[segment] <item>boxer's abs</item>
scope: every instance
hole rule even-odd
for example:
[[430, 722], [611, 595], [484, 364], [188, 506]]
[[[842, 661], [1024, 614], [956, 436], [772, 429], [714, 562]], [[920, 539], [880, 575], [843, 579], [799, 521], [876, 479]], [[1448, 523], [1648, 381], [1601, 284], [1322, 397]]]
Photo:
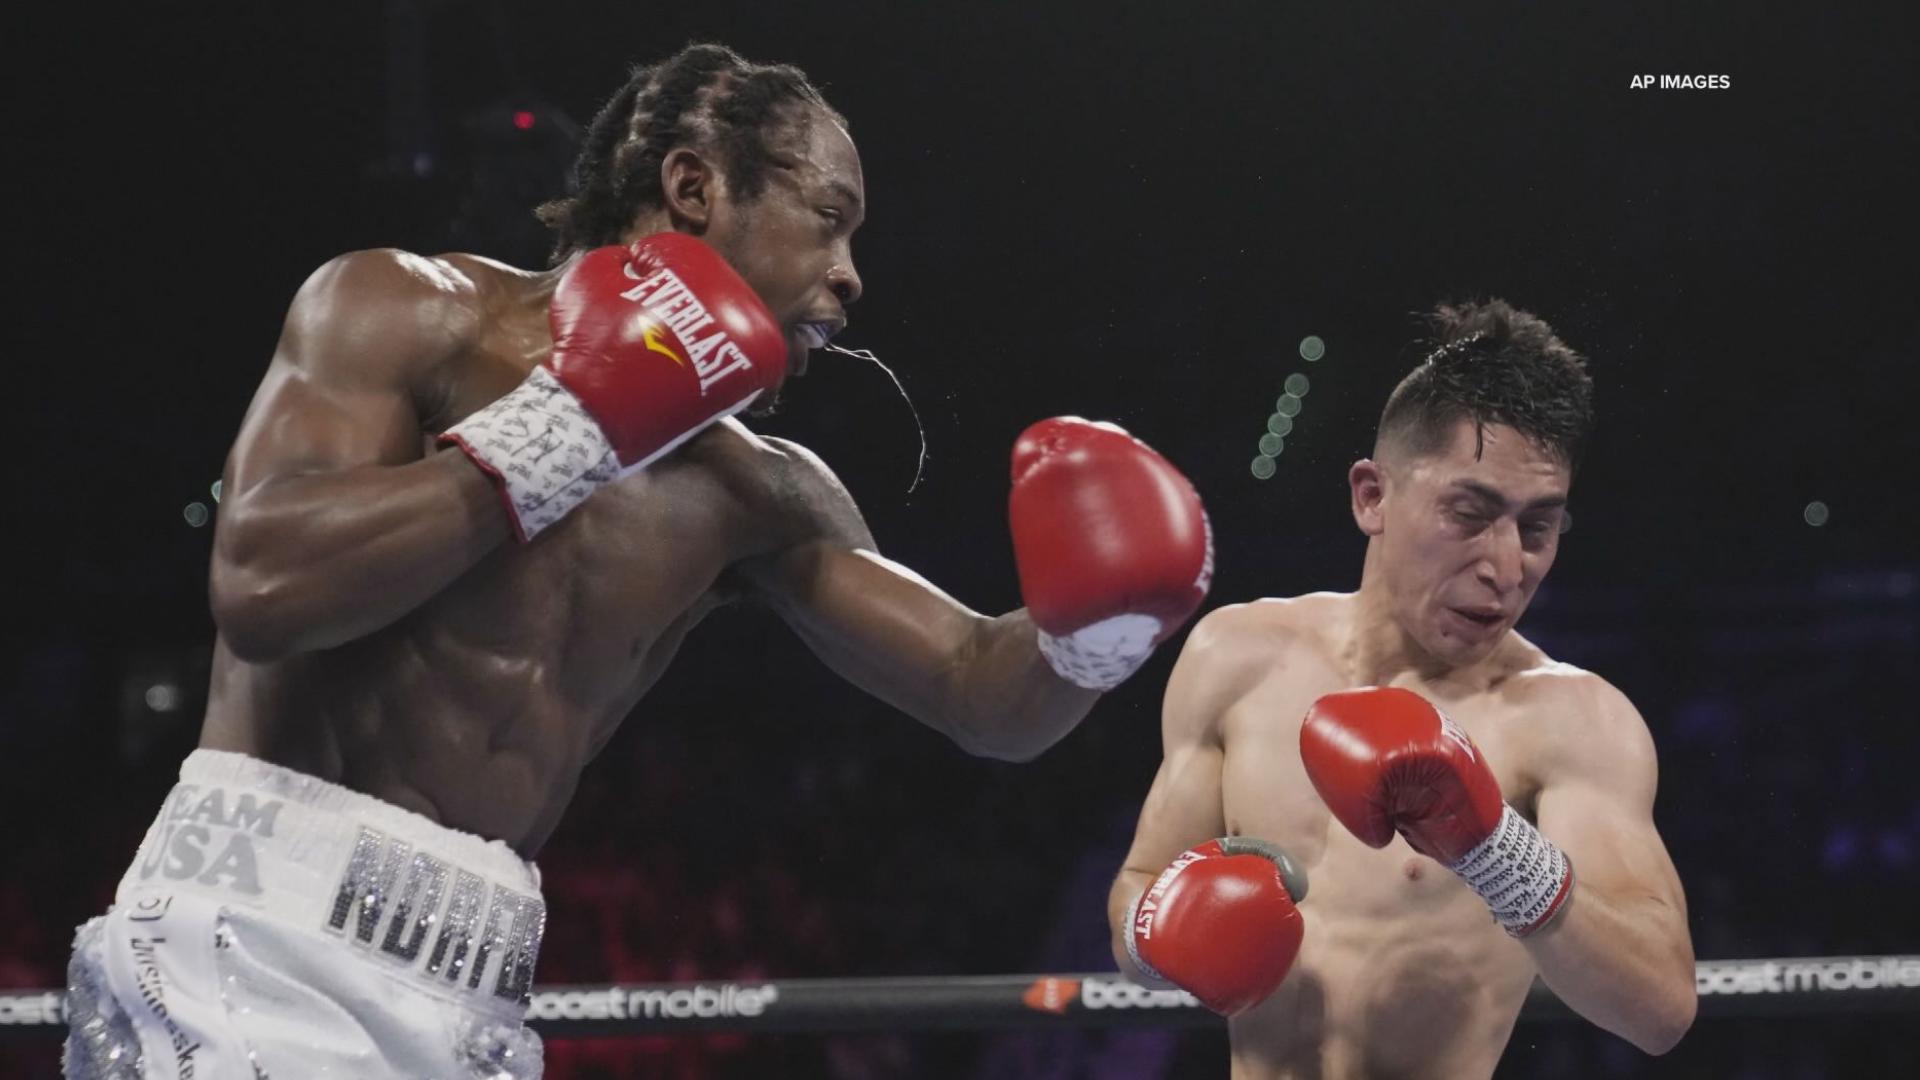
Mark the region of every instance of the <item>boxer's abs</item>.
[[[1385, 851], [1328, 852], [1331, 860], [1366, 857], [1392, 864], [1392, 875], [1374, 874], [1358, 879], [1330, 868], [1311, 888], [1303, 910], [1307, 933], [1297, 965], [1275, 997], [1233, 1023], [1234, 1076], [1248, 1080], [1288, 1077], [1430, 1077], [1452, 1079], [1491, 1076], [1534, 974], [1525, 952], [1502, 936], [1488, 936], [1485, 906], [1458, 887], [1444, 869], [1397, 844]], [[1341, 882], [1368, 882], [1359, 888], [1341, 888]], [[1315, 896], [1322, 882], [1332, 887]]]
[[[1305, 932], [1299, 959], [1276, 995], [1234, 1021], [1232, 1032], [1235, 1080], [1396, 1076], [1456, 1079], [1491, 1076], [1533, 978], [1534, 966], [1523, 948], [1498, 930], [1483, 903], [1438, 862], [1417, 854], [1400, 837], [1379, 851], [1368, 847], [1335, 821], [1307, 778], [1300, 756], [1298, 719], [1317, 695], [1346, 685], [1336, 673], [1307, 671], [1310, 659], [1290, 657], [1290, 680], [1276, 680], [1233, 713], [1225, 735], [1222, 805], [1231, 832], [1274, 840], [1303, 863], [1310, 883], [1302, 909]], [[1531, 785], [1518, 767], [1520, 752], [1501, 730], [1497, 703], [1477, 702], [1458, 712], [1495, 767], [1503, 786], [1523, 808], [1530, 805]]]
[[388, 628], [336, 648], [259, 665], [243, 663], [218, 646], [202, 746], [248, 754], [353, 788], [460, 830], [506, 842], [530, 859], [558, 823], [580, 772], [672, 659], [688, 631], [724, 599], [716, 586], [731, 556], [717, 508], [696, 503], [664, 483], [629, 482], [604, 492], [533, 545], [505, 547], [493, 553], [433, 600]]

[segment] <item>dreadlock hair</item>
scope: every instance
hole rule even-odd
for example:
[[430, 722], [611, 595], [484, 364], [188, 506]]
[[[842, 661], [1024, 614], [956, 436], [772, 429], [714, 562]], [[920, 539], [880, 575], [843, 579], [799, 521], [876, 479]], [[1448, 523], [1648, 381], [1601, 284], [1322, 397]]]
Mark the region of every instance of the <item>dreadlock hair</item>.
[[692, 44], [660, 63], [633, 67], [628, 81], [592, 120], [570, 175], [569, 196], [538, 206], [536, 216], [557, 233], [551, 259], [557, 264], [573, 251], [616, 243], [642, 210], [665, 205], [660, 166], [671, 151], [685, 145], [716, 153], [732, 192], [749, 201], [763, 192], [771, 159], [766, 134], [798, 106], [817, 106], [843, 127], [845, 122], [797, 67], [753, 64], [723, 45]]
[[1581, 356], [1557, 338], [1550, 324], [1497, 298], [1483, 302], [1440, 306], [1428, 318], [1433, 328], [1431, 352], [1390, 394], [1377, 430], [1375, 457], [1387, 443], [1421, 456], [1443, 451], [1458, 420], [1470, 419], [1476, 427], [1476, 457], [1483, 449], [1486, 424], [1507, 424], [1536, 445], [1575, 469], [1594, 419], [1592, 381]]

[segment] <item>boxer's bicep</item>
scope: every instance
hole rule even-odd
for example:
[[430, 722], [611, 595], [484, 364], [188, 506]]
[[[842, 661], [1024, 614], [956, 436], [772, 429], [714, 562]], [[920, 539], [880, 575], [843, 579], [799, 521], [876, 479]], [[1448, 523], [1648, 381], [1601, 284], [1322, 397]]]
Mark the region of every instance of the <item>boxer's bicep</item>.
[[1653, 820], [1652, 811], [1657, 783], [1657, 758], [1646, 724], [1624, 697], [1608, 686], [1595, 709], [1595, 720], [1583, 728], [1579, 744], [1559, 756], [1560, 764], [1545, 776], [1536, 803], [1537, 826], [1572, 860], [1576, 881], [1621, 901], [1650, 901], [1670, 910], [1678, 925], [1684, 926], [1685, 898], [1676, 871]]
[[1163, 759], [1142, 805], [1133, 839], [1110, 891], [1107, 909], [1116, 964], [1136, 978], [1145, 977], [1129, 960], [1123, 932], [1139, 897], [1182, 850], [1227, 834], [1223, 797], [1224, 743], [1221, 737], [1224, 714], [1239, 697], [1245, 683], [1228, 668], [1232, 634], [1222, 634], [1223, 616], [1218, 611], [1197, 623], [1176, 663], [1163, 699], [1162, 718]]
[[334, 260], [311, 277], [294, 301], [273, 360], [241, 427], [223, 473], [209, 581], [211, 607], [226, 644], [245, 659], [262, 661], [343, 643], [390, 624], [442, 589], [508, 536], [495, 486], [456, 451], [425, 455], [431, 401], [458, 351], [468, 348], [478, 320], [465, 283], [442, 262], [392, 252], [360, 252]]
[[1162, 705], [1163, 761], [1145, 800], [1124, 868], [1129, 873], [1157, 875], [1172, 858], [1188, 847], [1226, 834], [1222, 780], [1226, 751], [1222, 734], [1225, 715], [1249, 690], [1248, 670], [1236, 635], [1229, 627], [1237, 608], [1227, 606], [1204, 617], [1190, 633], [1170, 677]]
[[1123, 870], [1150, 880], [1183, 850], [1227, 833], [1220, 790], [1224, 756], [1220, 746], [1188, 741], [1168, 749], [1143, 804], [1132, 844], [1123, 863]]
[[223, 485], [226, 499], [243, 499], [254, 489], [279, 478], [371, 465], [398, 465], [423, 456], [422, 403], [438, 365], [464, 340], [470, 315], [456, 286], [431, 272], [433, 262], [393, 252], [369, 251], [338, 257], [313, 274], [295, 297], [267, 372], [249, 408], [229, 458]]

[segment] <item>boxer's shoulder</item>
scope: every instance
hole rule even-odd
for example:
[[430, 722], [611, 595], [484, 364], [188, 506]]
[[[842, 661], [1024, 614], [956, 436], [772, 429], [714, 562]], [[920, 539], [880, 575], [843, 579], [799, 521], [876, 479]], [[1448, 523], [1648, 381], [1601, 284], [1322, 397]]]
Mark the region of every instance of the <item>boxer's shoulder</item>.
[[452, 311], [481, 312], [486, 298], [499, 290], [509, 268], [476, 257], [455, 255], [427, 256], [395, 248], [374, 248], [347, 252], [330, 259], [316, 270], [302, 289], [302, 298], [337, 301], [347, 300], [369, 305], [400, 307], [437, 306]]
[[1341, 598], [1332, 594], [1312, 594], [1302, 597], [1263, 599], [1221, 606], [1198, 621], [1187, 638], [1168, 689], [1169, 714], [1200, 718], [1217, 729], [1239, 705], [1256, 705], [1285, 694], [1285, 688], [1302, 682], [1303, 669], [1321, 670], [1326, 666], [1329, 646], [1323, 623], [1339, 614]]
[[1514, 634], [1515, 647], [1509, 647], [1500, 656], [1507, 669], [1497, 683], [1505, 703], [1528, 710], [1546, 708], [1585, 715], [1601, 712], [1614, 699], [1624, 700], [1620, 692], [1599, 675], [1570, 663], [1554, 659]]
[[1600, 675], [1568, 663], [1553, 660], [1540, 653], [1538, 661], [1523, 667], [1506, 680], [1501, 689], [1505, 705], [1529, 722], [1524, 726], [1536, 737], [1529, 740], [1541, 756], [1541, 765], [1594, 760], [1596, 753], [1621, 750], [1652, 752], [1647, 724], [1625, 694]]
[[488, 298], [494, 290], [472, 272], [446, 257], [433, 258], [395, 249], [366, 249], [335, 256], [312, 273], [297, 293], [287, 318], [286, 335], [300, 355], [315, 355], [384, 366], [398, 361], [430, 364], [462, 353], [479, 340], [486, 323]]
[[1201, 654], [1214, 663], [1235, 666], [1247, 665], [1264, 670], [1331, 651], [1334, 630], [1344, 620], [1351, 597], [1347, 594], [1315, 593], [1290, 598], [1265, 598], [1219, 607], [1200, 620], [1189, 637], [1187, 649]]
[[872, 547], [871, 535], [852, 497], [830, 466], [816, 452], [792, 440], [758, 434], [736, 419], [726, 417], [689, 444], [687, 457], [712, 470], [716, 479], [745, 510], [758, 537], [756, 555], [811, 540], [834, 539], [854, 547]]

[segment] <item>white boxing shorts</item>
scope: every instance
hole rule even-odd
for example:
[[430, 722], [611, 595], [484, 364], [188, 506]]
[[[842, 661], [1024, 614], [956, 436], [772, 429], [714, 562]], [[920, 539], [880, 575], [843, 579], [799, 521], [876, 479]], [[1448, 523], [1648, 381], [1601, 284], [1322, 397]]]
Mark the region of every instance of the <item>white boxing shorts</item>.
[[243, 755], [201, 750], [191, 753], [107, 913], [79, 928], [70, 968], [65, 1073], [70, 1078], [217, 1080], [529, 1078], [541, 1073], [541, 1043], [523, 1023], [545, 917], [536, 870], [504, 844], [450, 829], [377, 799]]

